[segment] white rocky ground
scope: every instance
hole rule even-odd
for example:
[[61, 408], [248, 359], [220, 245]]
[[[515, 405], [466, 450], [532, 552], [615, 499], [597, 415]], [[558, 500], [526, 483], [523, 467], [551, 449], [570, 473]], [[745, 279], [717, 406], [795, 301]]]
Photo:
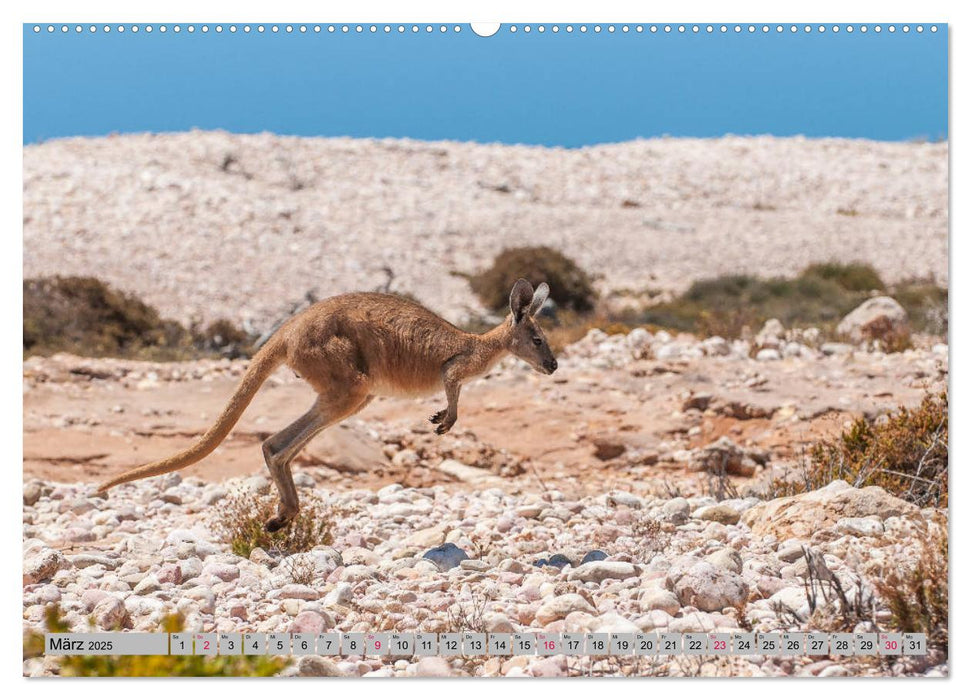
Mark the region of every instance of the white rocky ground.
[[795, 274], [810, 263], [831, 260], [869, 262], [890, 282], [919, 275], [947, 284], [948, 226], [948, 144], [888, 143], [859, 140], [750, 137], [711, 139], [657, 139], [573, 149], [464, 143], [305, 138], [195, 131], [57, 140], [24, 147], [24, 275], [93, 274], [130, 292], [177, 320], [227, 318], [262, 331], [311, 291], [321, 298], [342, 292], [375, 289], [387, 282], [384, 266], [394, 271], [393, 290], [411, 293], [453, 322], [481, 310], [464, 280], [449, 273], [479, 271], [505, 246], [551, 244], [600, 277], [603, 290], [682, 290], [694, 279], [728, 273]]
[[[541, 496], [511, 497], [499, 488], [450, 495], [443, 488], [405, 489], [395, 484], [375, 491], [316, 492], [342, 515], [334, 521], [334, 545], [284, 559], [257, 549], [247, 560], [231, 553], [212, 533], [212, 508], [234, 488], [258, 492], [269, 487], [263, 476], [211, 485], [173, 475], [120, 488], [108, 501], [90, 496], [90, 486], [28, 483], [24, 509], [24, 628], [39, 628], [46, 604], [58, 602], [72, 631], [120, 628], [155, 632], [166, 613], [183, 612], [188, 631], [510, 631], [815, 631], [824, 614], [810, 619], [803, 545], [817, 553], [850, 593], [883, 564], [914, 555], [920, 526], [929, 514], [874, 487], [858, 490], [838, 481], [818, 492], [765, 504], [754, 498], [715, 502], [712, 497], [649, 499], [618, 491], [572, 501], [556, 490]], [[564, 657], [388, 659], [358, 658], [296, 660], [288, 672], [309, 675], [566, 675], [570, 674], [735, 675], [946, 675], [947, 662], [937, 651], [930, 656], [880, 661], [856, 658], [765, 657], [574, 660]], [[444, 571], [421, 555], [442, 542], [456, 543], [470, 558]], [[609, 559], [561, 569], [532, 566], [536, 559], [562, 553], [575, 563], [593, 548], [605, 551]], [[874, 613], [857, 624], [856, 631], [875, 631], [890, 615], [878, 599]], [[57, 662], [34, 659], [25, 663], [25, 674], [51, 673]]]

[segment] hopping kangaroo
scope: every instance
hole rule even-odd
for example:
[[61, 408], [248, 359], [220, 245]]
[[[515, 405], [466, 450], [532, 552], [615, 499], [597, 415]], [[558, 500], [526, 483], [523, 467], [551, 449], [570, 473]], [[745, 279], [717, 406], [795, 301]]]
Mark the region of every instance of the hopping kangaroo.
[[238, 387], [223, 412], [196, 444], [169, 458], [130, 470], [98, 486], [101, 494], [119, 484], [180, 470], [205, 458], [225, 439], [264, 381], [283, 363], [313, 387], [318, 396], [309, 412], [262, 443], [265, 462], [280, 494], [277, 515], [264, 524], [270, 533], [287, 526], [298, 512], [299, 502], [290, 469], [291, 460], [319, 432], [362, 410], [376, 396], [412, 396], [433, 393], [444, 388], [448, 406], [431, 417], [438, 434], [446, 434], [457, 420], [461, 384], [485, 373], [508, 352], [544, 374], [552, 374], [558, 366], [542, 331], [533, 318], [550, 294], [545, 282], [534, 292], [530, 282], [520, 278], [511, 289], [509, 314], [503, 323], [480, 336], [462, 331], [419, 304], [397, 296], [377, 293], [348, 293], [322, 301], [285, 322], [252, 359]]

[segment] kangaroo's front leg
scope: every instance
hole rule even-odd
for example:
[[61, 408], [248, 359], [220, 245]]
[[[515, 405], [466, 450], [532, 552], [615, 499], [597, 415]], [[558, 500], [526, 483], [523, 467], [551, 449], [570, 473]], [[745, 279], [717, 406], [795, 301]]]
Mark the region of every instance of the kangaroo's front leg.
[[465, 375], [462, 370], [464, 362], [459, 358], [448, 361], [443, 369], [443, 381], [447, 402], [447, 407], [430, 418], [430, 422], [438, 424], [435, 432], [440, 435], [447, 433], [457, 420], [458, 402], [461, 386], [461, 377]]

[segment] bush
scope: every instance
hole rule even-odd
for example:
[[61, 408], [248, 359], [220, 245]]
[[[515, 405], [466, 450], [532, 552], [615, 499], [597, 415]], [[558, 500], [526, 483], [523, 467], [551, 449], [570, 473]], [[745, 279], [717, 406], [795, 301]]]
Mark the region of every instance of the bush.
[[332, 543], [331, 527], [332, 513], [316, 495], [304, 493], [300, 510], [289, 526], [273, 533], [265, 531], [265, 523], [277, 514], [277, 500], [275, 495], [253, 493], [249, 491], [236, 491], [219, 502], [212, 526], [217, 536], [231, 546], [231, 550], [239, 556], [247, 558], [255, 548], [289, 554], [311, 551], [317, 545], [328, 545]]
[[811, 265], [803, 272], [803, 276], [813, 276], [823, 279], [832, 280], [845, 289], [851, 291], [869, 291], [873, 290], [884, 291], [885, 285], [876, 270], [870, 265], [858, 263], [851, 263], [847, 264], [831, 262]]
[[245, 333], [224, 320], [216, 321], [204, 331], [188, 330], [176, 321], [162, 318], [156, 309], [146, 304], [136, 297], [117, 290], [95, 277], [49, 277], [28, 279], [23, 281], [23, 354], [46, 355], [63, 352], [93, 357], [105, 356], [155, 360], [176, 360], [220, 354], [228, 347], [239, 349], [248, 345], [251, 340]]
[[928, 646], [943, 649], [946, 655], [948, 646], [948, 535], [947, 522], [943, 515], [939, 515], [926, 524], [918, 537], [919, 551], [915, 560], [903, 559], [897, 560], [873, 582], [875, 590], [886, 603], [892, 615], [891, 622], [894, 628], [902, 632], [922, 632], [928, 635]]
[[933, 281], [923, 280], [909, 280], [894, 286], [890, 293], [908, 313], [910, 324], [915, 330], [936, 335], [946, 336], [948, 332], [948, 289], [937, 286]]
[[733, 275], [695, 282], [685, 293], [675, 300], [645, 309], [640, 318], [640, 322], [681, 330], [702, 333], [713, 331], [724, 337], [740, 337], [746, 328], [756, 331], [768, 318], [778, 318], [785, 326], [804, 325], [833, 325], [866, 298], [863, 293], [846, 291], [836, 282], [811, 275], [788, 279], [782, 278], [764, 279], [741, 275]]
[[24, 280], [23, 285], [23, 341], [24, 351], [47, 353], [62, 351], [83, 350], [83, 354], [102, 355], [121, 354], [146, 347], [177, 344], [185, 340], [177, 325], [167, 325], [155, 310], [134, 297], [115, 290], [94, 277], [54, 277]]
[[217, 354], [232, 359], [239, 357], [249, 357], [254, 351], [252, 345], [254, 338], [227, 320], [221, 318], [211, 323], [202, 330], [195, 326], [190, 329], [194, 347], [205, 353]]
[[790, 495], [819, 489], [840, 478], [856, 487], [876, 485], [901, 498], [920, 506], [948, 507], [948, 395], [945, 391], [938, 395], [927, 395], [916, 409], [900, 408], [882, 422], [872, 422], [860, 417], [836, 439], [817, 443], [811, 450], [802, 482], [786, 480], [774, 483], [769, 489], [776, 495]]
[[727, 338], [739, 337], [748, 332], [756, 332], [767, 319], [776, 318], [788, 327], [807, 326], [835, 327], [839, 320], [868, 298], [869, 290], [884, 289], [883, 281], [871, 266], [859, 264], [824, 263], [811, 265], [794, 278], [761, 278], [749, 275], [729, 275], [695, 281], [684, 294], [671, 301], [646, 308], [640, 313], [625, 319], [628, 323], [650, 324], [682, 331], [692, 331], [702, 335], [720, 335]]
[[530, 281], [534, 287], [545, 281], [550, 287], [550, 296], [559, 307], [578, 312], [586, 312], [593, 309], [597, 296], [589, 275], [571, 259], [548, 246], [505, 249], [496, 258], [489, 268], [468, 278], [473, 291], [487, 308], [498, 313], [508, 310], [510, 292], [517, 279], [524, 278]]
[[[289, 663], [289, 659], [265, 655], [213, 656], [187, 655], [104, 656], [64, 656], [58, 661], [60, 675], [71, 677], [262, 677], [277, 675]], [[44, 654], [44, 635], [38, 632], [28, 632], [23, 639], [23, 659], [38, 657]], [[59, 607], [51, 604], [46, 611], [47, 630], [51, 632], [65, 632], [69, 631], [61, 620]], [[164, 619], [162, 632], [177, 633], [183, 631], [183, 619], [179, 616], [174, 615]]]

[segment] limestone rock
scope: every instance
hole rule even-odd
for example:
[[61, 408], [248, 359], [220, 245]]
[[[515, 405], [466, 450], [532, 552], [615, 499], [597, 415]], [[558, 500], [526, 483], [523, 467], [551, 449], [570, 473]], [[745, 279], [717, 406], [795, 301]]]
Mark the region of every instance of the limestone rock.
[[908, 328], [908, 316], [903, 307], [893, 298], [885, 296], [870, 298], [848, 314], [842, 319], [837, 327], [837, 333], [849, 337], [853, 342], [857, 343], [869, 340], [883, 340], [893, 335], [906, 332]]
[[586, 582], [595, 582], [599, 583], [607, 579], [614, 579], [623, 580], [636, 575], [635, 566], [629, 562], [603, 561], [591, 561], [576, 568], [568, 574], [568, 580], [578, 580]]
[[893, 496], [877, 486], [870, 486], [858, 490], [840, 479], [822, 488], [805, 494], [776, 499], [753, 507], [744, 513], [740, 522], [748, 527], [757, 535], [773, 534], [780, 539], [807, 539], [820, 529], [831, 527], [844, 518], [863, 518], [875, 516], [881, 519], [918, 512], [916, 506]]
[[706, 612], [719, 611], [726, 607], [735, 607], [745, 602], [748, 597], [748, 586], [741, 576], [730, 571], [716, 567], [705, 560], [696, 564], [676, 581], [675, 592], [683, 605], [690, 605]]
[[571, 613], [579, 611], [595, 615], [597, 611], [586, 599], [576, 593], [569, 593], [552, 598], [545, 603], [535, 612], [535, 621], [539, 624], [544, 626], [554, 621], [563, 619]]
[[39, 583], [49, 579], [59, 570], [70, 567], [70, 564], [60, 551], [49, 548], [43, 548], [25, 560], [23, 571], [23, 585]]
[[300, 657], [298, 664], [298, 675], [304, 677], [341, 677], [344, 675], [333, 660], [324, 657], [313, 655]]

